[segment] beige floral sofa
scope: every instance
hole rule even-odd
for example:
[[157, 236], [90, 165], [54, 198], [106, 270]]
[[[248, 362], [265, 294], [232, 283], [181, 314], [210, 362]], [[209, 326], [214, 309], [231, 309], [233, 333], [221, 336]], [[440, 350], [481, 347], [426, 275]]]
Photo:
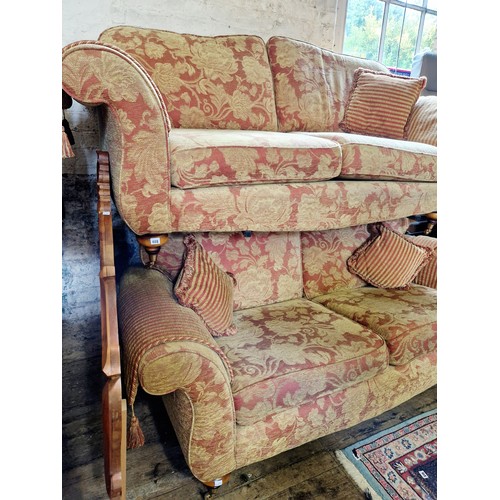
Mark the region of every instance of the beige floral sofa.
[[[174, 234], [158, 255], [156, 268], [130, 268], [123, 277], [118, 298], [118, 304], [124, 350], [127, 396], [129, 404], [134, 403], [139, 385], [149, 394], [162, 396], [187, 462], [193, 474], [208, 485], [234, 470], [381, 414], [436, 384], [436, 272], [437, 239], [426, 236], [406, 237], [433, 250], [433, 258], [407, 289], [383, 289], [369, 285], [349, 270], [346, 261], [370, 236], [370, 224], [335, 230], [268, 233], [198, 233], [195, 238], [217, 266], [234, 277], [233, 316], [234, 331], [229, 335], [212, 335], [203, 320], [193, 309], [180, 304], [175, 290], [183, 264], [185, 251], [184, 234]], [[401, 235], [408, 228], [409, 220], [404, 217], [386, 224]]]
[[[301, 41], [277, 35], [266, 41], [252, 34], [211, 37], [124, 26], [104, 30], [98, 40], [75, 42], [63, 48], [63, 89], [78, 102], [101, 109], [102, 148], [109, 156], [111, 194], [121, 217], [139, 239], [145, 267], [128, 269], [119, 287], [118, 309], [127, 401], [132, 409], [139, 384], [147, 393], [162, 396], [191, 472], [204, 483], [218, 486], [231, 471], [385, 412], [436, 383], [436, 239], [404, 236], [411, 216], [437, 210], [437, 173], [436, 96], [419, 96], [426, 79], [399, 79], [377, 62], [341, 55]], [[385, 231], [419, 251], [420, 264], [411, 273], [411, 284], [383, 286], [355, 269], [351, 256]], [[203, 316], [205, 304], [194, 306], [184, 302], [184, 277], [192, 278], [202, 267], [191, 266], [191, 247], [217, 276], [217, 287], [199, 294], [214, 298], [219, 287], [223, 290], [211, 319], [227, 316], [232, 322], [223, 335], [216, 335]], [[142, 442], [134, 414], [135, 446]], [[394, 261], [384, 260], [388, 269], [402, 267]], [[110, 480], [118, 483], [118, 471]], [[199, 291], [207, 284], [199, 280]]]
[[436, 211], [436, 97], [420, 97], [405, 125], [405, 140], [345, 132], [340, 127], [356, 69], [361, 68], [387, 73], [388, 69], [376, 62], [340, 55], [309, 44], [284, 37], [272, 37], [266, 43], [256, 35], [207, 37], [130, 27], [115, 27], [104, 31], [97, 41], [76, 42], [63, 48], [63, 89], [77, 101], [90, 105], [101, 105], [103, 146], [109, 153], [114, 201], [123, 219], [136, 234], [167, 234], [177, 231], [298, 231], [332, 229]]

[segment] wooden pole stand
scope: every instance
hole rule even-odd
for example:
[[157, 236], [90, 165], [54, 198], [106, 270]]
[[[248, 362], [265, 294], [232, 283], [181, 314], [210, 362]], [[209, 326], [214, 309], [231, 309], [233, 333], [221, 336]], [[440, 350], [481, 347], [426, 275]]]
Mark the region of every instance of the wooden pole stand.
[[109, 161], [109, 156], [107, 152], [97, 151], [97, 158], [98, 221], [100, 248], [100, 284], [102, 359], [102, 370], [107, 378], [102, 393], [102, 416], [104, 440], [104, 460], [106, 488], [110, 499], [126, 499], [126, 437], [127, 409], [126, 400], [122, 398], [122, 392], [119, 339], [118, 334], [118, 324], [116, 300], [116, 279], [114, 261], [114, 250], [112, 220]]

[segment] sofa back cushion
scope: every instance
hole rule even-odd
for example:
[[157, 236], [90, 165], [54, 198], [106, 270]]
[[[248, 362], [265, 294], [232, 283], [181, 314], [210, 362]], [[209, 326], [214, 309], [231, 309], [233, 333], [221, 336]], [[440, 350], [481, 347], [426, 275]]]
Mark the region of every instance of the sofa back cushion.
[[[312, 299], [321, 295], [330, 293], [336, 289], [366, 287], [366, 282], [354, 274], [350, 272], [347, 266], [347, 259], [363, 244], [371, 237], [371, 224], [324, 231], [301, 232], [304, 293], [307, 298]], [[410, 220], [405, 218], [384, 222], [392, 229], [402, 234], [406, 232], [410, 224]]]
[[[300, 233], [252, 233], [248, 236], [239, 233], [196, 233], [195, 238], [216, 264], [225, 271], [233, 274], [235, 281], [233, 300], [234, 311], [303, 297], [300, 240]], [[169, 240], [161, 249], [157, 257], [157, 264], [175, 284], [183, 264], [184, 248], [183, 240], [184, 234], [175, 233], [169, 236]], [[148, 257], [142, 249], [142, 260], [147, 263]]]
[[163, 96], [173, 127], [267, 130], [277, 130], [277, 122], [272, 77], [264, 41], [259, 36], [235, 35], [210, 37], [125, 26], [118, 26], [104, 31], [98, 39], [123, 49], [139, 62], [155, 82]]
[[338, 54], [308, 43], [280, 36], [269, 38], [267, 46], [274, 82], [279, 130], [284, 131], [340, 131], [339, 123], [344, 117], [345, 105], [351, 90], [354, 74], [359, 67], [389, 73], [388, 69], [379, 62]]

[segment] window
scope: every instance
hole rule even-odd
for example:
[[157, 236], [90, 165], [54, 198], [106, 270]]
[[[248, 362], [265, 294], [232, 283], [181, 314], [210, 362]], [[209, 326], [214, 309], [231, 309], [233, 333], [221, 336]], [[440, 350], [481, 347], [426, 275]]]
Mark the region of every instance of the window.
[[424, 51], [437, 51], [437, 0], [411, 0], [407, 1], [393, 0], [347, 0], [347, 7], [344, 34], [343, 53], [350, 55], [377, 60], [390, 68], [393, 72], [406, 75], [410, 73], [414, 55]]

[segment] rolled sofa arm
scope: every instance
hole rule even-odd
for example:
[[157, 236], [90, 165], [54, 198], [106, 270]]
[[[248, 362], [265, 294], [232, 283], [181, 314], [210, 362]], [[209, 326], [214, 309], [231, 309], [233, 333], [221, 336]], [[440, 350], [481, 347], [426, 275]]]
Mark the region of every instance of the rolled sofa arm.
[[121, 216], [136, 234], [171, 232], [170, 197], [170, 181], [168, 139], [170, 124], [165, 104], [158, 89], [148, 74], [136, 60], [119, 48], [97, 41], [82, 41], [67, 45], [62, 52], [62, 87], [72, 97], [83, 105], [92, 106], [103, 105], [104, 148], [109, 152], [114, 201]]
[[122, 340], [126, 390], [129, 405], [134, 403], [139, 382], [146, 392], [155, 395], [172, 394], [168, 397], [166, 406], [186, 460], [193, 474], [204, 483], [221, 477], [235, 468], [235, 413], [231, 387], [232, 372], [229, 362], [223, 352], [215, 342], [198, 315], [191, 310], [178, 304], [173, 295], [172, 283], [156, 269], [130, 268], [121, 280], [118, 298], [119, 326]]

